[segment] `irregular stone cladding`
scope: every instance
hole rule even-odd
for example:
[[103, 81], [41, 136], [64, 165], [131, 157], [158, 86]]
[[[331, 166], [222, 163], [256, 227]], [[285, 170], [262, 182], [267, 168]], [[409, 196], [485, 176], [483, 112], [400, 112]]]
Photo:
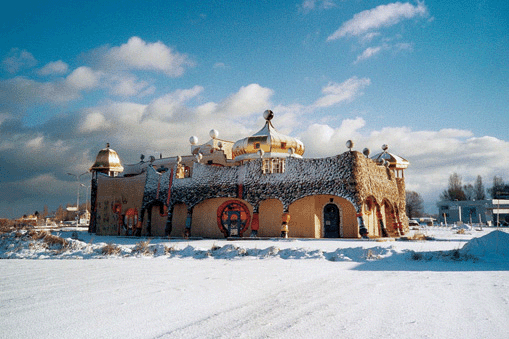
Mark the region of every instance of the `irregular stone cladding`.
[[[151, 167], [148, 167], [142, 206], [142, 210], [158, 201], [168, 206], [172, 206], [178, 203], [185, 203], [189, 209], [207, 199], [221, 197], [239, 198], [248, 202], [257, 210], [260, 202], [269, 199], [279, 199], [283, 204], [284, 210], [287, 211], [291, 203], [306, 196], [321, 194], [329, 194], [345, 198], [352, 203], [358, 212], [361, 205], [357, 198], [354, 174], [355, 160], [359, 157], [355, 152], [347, 152], [333, 157], [314, 159], [287, 158], [284, 173], [262, 174], [262, 159], [256, 159], [244, 165], [225, 167], [218, 167], [195, 163], [193, 168], [192, 177], [181, 179], [173, 177], [170, 197], [168, 201], [168, 192], [171, 170], [161, 174]], [[243, 196], [237, 196], [240, 191]]]
[[408, 219], [405, 212], [406, 208], [405, 197], [405, 183], [403, 178], [396, 178], [393, 170], [384, 166], [379, 165], [374, 161], [357, 152], [352, 152], [355, 157], [355, 180], [357, 184], [357, 203], [361, 204], [371, 197], [380, 205], [382, 204], [384, 199], [390, 202], [394, 208], [398, 208], [400, 219], [404, 225], [408, 225]]

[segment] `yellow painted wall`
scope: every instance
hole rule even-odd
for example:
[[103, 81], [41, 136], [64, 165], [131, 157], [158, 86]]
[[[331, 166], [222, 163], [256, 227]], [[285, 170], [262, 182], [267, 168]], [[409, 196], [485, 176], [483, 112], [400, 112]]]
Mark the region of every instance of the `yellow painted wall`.
[[270, 199], [261, 202], [259, 208], [259, 225], [258, 236], [263, 237], [280, 237], [281, 233], [281, 228], [283, 209], [283, 205], [281, 201], [277, 199]]
[[317, 219], [316, 209], [317, 211], [316, 202], [316, 196], [309, 196], [298, 200], [289, 206], [289, 212], [291, 218], [289, 224], [289, 236], [292, 237], [317, 238], [321, 237], [319, 230], [320, 225], [317, 231], [316, 223]]
[[[159, 206], [154, 206], [152, 209], [152, 229], [151, 231], [153, 236], [164, 236], [165, 234], [165, 229], [167, 218], [167, 216], [161, 216], [159, 212], [160, 212]], [[146, 228], [146, 224], [147, 216], [145, 216], [144, 225], [144, 231]]]
[[[225, 202], [230, 200], [235, 201], [239, 201], [246, 205], [250, 211], [251, 219], [252, 221], [253, 210], [251, 205], [245, 201], [239, 199], [229, 198], [215, 198], [213, 199], [209, 199], [195, 206], [193, 210], [193, 214], [191, 232], [191, 236], [199, 236], [209, 238], [224, 238], [224, 234], [220, 230], [217, 223], [217, 209]], [[250, 232], [250, 226], [242, 236], [249, 236]]]
[[145, 181], [145, 174], [124, 178], [117, 178], [98, 176], [97, 205], [97, 227], [96, 231], [98, 235], [117, 235], [118, 223], [117, 218], [113, 213], [112, 208], [115, 203], [120, 203], [122, 207], [121, 213], [124, 214], [130, 208], [136, 208], [140, 213], [141, 201], [142, 203]]
[[178, 204], [174, 206], [174, 207], [172, 219], [172, 231], [170, 234], [171, 237], [182, 237], [184, 236], [185, 224], [187, 216], [187, 206], [184, 204]]

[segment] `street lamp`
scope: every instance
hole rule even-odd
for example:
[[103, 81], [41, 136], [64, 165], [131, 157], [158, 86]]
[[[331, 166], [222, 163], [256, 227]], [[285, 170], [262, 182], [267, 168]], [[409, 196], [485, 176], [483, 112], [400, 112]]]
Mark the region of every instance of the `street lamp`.
[[84, 175], [89, 173], [90, 172], [85, 172], [79, 175], [78, 175], [71, 173], [67, 173], [67, 174], [76, 178], [77, 182], [77, 208], [76, 210], [77, 214], [76, 227], [78, 227], [79, 221], [79, 192], [81, 184], [80, 183], [80, 177]]

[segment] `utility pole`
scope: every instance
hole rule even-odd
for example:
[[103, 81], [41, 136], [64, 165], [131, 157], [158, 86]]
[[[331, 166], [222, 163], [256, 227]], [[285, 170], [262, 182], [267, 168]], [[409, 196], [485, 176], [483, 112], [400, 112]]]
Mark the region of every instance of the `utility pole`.
[[90, 172], [85, 172], [79, 175], [78, 175], [71, 173], [67, 173], [67, 174], [76, 178], [77, 182], [77, 207], [76, 211], [77, 215], [76, 223], [76, 227], [78, 227], [80, 217], [79, 208], [79, 193], [81, 184], [80, 183], [80, 177], [84, 175], [89, 173]]

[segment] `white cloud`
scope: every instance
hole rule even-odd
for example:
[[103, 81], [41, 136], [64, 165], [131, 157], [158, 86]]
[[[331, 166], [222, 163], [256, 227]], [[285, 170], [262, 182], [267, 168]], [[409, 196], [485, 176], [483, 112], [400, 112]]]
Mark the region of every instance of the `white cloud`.
[[[137, 79], [134, 75], [126, 74], [109, 74], [106, 78], [107, 85], [110, 89], [110, 94], [123, 97], [135, 96], [139, 94], [139, 93], [148, 89], [149, 83], [145, 81]], [[145, 95], [149, 94], [145, 91]]]
[[106, 120], [103, 114], [99, 112], [92, 112], [85, 116], [84, 121], [80, 124], [79, 128], [80, 132], [84, 133], [97, 131], [104, 130], [108, 129], [110, 127], [110, 123], [106, 121]]
[[95, 88], [100, 84], [100, 80], [103, 73], [99, 71], [94, 71], [89, 67], [83, 66], [74, 70], [65, 80], [65, 84], [71, 88], [78, 90], [89, 90]]
[[5, 103], [11, 103], [18, 107], [26, 107], [33, 104], [56, 103], [65, 103], [79, 98], [79, 92], [64, 85], [62, 81], [52, 82], [39, 82], [23, 77], [16, 77], [12, 79], [0, 80], [0, 99]]
[[362, 90], [367, 86], [370, 85], [370, 79], [364, 78], [358, 79], [357, 77], [353, 77], [340, 84], [330, 82], [327, 86], [322, 89], [324, 96], [318, 99], [314, 104], [315, 107], [329, 107], [338, 103], [346, 101], [351, 101], [356, 97], [362, 94]]
[[145, 108], [144, 119], [157, 117], [159, 119], [167, 120], [173, 117], [178, 119], [186, 119], [181, 114], [188, 110], [183, 105], [203, 92], [204, 88], [200, 86], [195, 86], [190, 89], [178, 90], [163, 96], [154, 100]]
[[0, 99], [3, 103], [25, 108], [33, 105], [50, 103], [57, 104], [63, 104], [77, 99], [81, 97], [81, 91], [94, 89], [100, 86], [100, 81], [103, 74], [88, 67], [80, 67], [76, 69], [64, 79], [60, 78], [46, 82], [40, 82], [24, 77], [18, 76], [14, 78], [5, 80], [0, 80]]
[[37, 73], [42, 76], [55, 75], [59, 75], [64, 74], [68, 72], [68, 64], [60, 60], [57, 61], [51, 62], [50, 62], [40, 69], [39, 69]]
[[271, 106], [270, 99], [273, 94], [273, 90], [263, 87], [258, 84], [252, 84], [240, 88], [239, 91], [233, 94], [226, 99], [217, 107], [218, 113], [225, 115], [230, 115], [239, 117], [249, 115], [258, 112], [262, 112]]
[[388, 27], [396, 24], [405, 19], [410, 19], [417, 16], [427, 16], [428, 12], [427, 8], [424, 4], [420, 2], [415, 6], [409, 3], [403, 3], [398, 2], [385, 5], [380, 5], [372, 9], [363, 11], [354, 15], [354, 17], [341, 25], [340, 28], [327, 38], [327, 41], [337, 40], [338, 39], [349, 36], [360, 36], [374, 29], [378, 29], [382, 27]]
[[110, 69], [122, 69], [126, 70], [130, 69], [147, 70], [161, 72], [172, 77], [177, 77], [182, 75], [188, 67], [194, 66], [194, 64], [187, 55], [176, 52], [161, 42], [148, 43], [137, 37], [131, 37], [126, 44], [116, 47], [112, 47], [103, 52], [101, 59], [103, 66]]
[[359, 62], [370, 58], [377, 54], [382, 50], [382, 46], [378, 46], [376, 47], [369, 47], [364, 50], [357, 58], [354, 63], [358, 63]]
[[32, 54], [25, 50], [21, 50], [18, 48], [14, 48], [10, 50], [8, 55], [2, 62], [4, 69], [10, 73], [14, 73], [18, 72], [21, 68], [30, 68], [36, 65], [37, 61]]

